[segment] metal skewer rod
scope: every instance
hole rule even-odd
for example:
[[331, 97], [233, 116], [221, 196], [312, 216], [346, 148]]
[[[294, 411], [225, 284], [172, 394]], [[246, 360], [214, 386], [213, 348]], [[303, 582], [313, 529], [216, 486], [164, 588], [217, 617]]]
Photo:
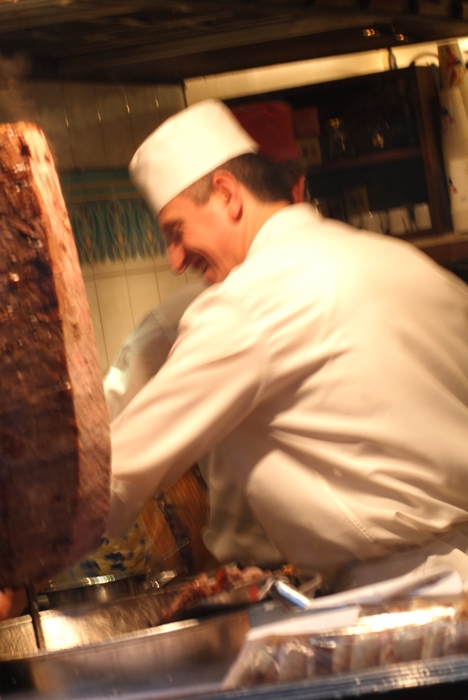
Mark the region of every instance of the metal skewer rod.
[[39, 650], [45, 650], [46, 648], [39, 611], [39, 606], [35, 590], [32, 585], [25, 586], [29, 605], [29, 609], [32, 620], [36, 643]]

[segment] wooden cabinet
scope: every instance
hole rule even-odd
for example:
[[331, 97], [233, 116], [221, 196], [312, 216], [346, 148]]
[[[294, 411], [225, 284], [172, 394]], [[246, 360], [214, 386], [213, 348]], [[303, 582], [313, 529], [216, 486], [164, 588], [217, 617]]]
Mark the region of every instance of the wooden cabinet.
[[[449, 198], [441, 149], [438, 93], [431, 67], [413, 67], [341, 80], [287, 89], [227, 101], [232, 107], [259, 100], [285, 100], [293, 107], [304, 150], [309, 159], [307, 180], [310, 196], [332, 218], [351, 220], [354, 210], [387, 212], [393, 208], [404, 207], [412, 212], [415, 205], [426, 202], [429, 206], [431, 225], [424, 230], [410, 230], [399, 235], [410, 240], [423, 237], [439, 236], [452, 230]], [[311, 120], [310, 133], [304, 137], [304, 124], [309, 114]], [[307, 147], [316, 144], [311, 153]]]

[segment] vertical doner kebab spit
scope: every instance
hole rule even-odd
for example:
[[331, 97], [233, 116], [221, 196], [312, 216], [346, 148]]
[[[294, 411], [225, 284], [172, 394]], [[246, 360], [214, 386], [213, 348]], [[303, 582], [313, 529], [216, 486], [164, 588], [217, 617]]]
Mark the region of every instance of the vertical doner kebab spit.
[[0, 586], [19, 587], [42, 583], [97, 546], [105, 527], [108, 509], [110, 465], [109, 426], [92, 323], [72, 232], [52, 157], [43, 134], [33, 123], [0, 124], [0, 538]]

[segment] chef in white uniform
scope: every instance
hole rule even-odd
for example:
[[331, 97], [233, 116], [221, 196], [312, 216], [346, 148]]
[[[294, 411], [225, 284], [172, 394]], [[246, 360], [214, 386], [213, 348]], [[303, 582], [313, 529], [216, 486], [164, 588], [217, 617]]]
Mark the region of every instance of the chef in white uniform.
[[150, 495], [172, 483], [213, 446], [222, 442], [228, 479], [234, 476], [270, 540], [286, 559], [306, 573], [320, 572], [333, 589], [345, 573], [348, 585], [383, 578], [448, 560], [468, 581], [468, 558], [465, 545], [468, 528], [468, 292], [466, 285], [409, 244], [383, 235], [359, 232], [340, 222], [323, 219], [310, 204], [290, 205], [287, 192], [274, 187], [267, 163], [259, 163], [255, 144], [220, 101], [209, 100], [193, 106], [166, 121], [141, 145], [131, 164], [132, 178], [158, 215], [174, 269], [182, 270], [189, 264], [202, 270], [211, 287], [193, 302], [181, 320], [178, 338], [165, 365], [112, 424], [112, 492], [108, 532], [123, 533]]
[[[170, 295], [158, 306], [146, 315], [137, 327], [127, 338], [105, 377], [104, 386], [106, 401], [111, 422], [115, 419], [145, 385], [163, 366], [177, 337], [179, 322], [188, 307], [209, 285], [201, 279]], [[228, 480], [229, 472], [226, 468], [223, 446], [219, 445], [198, 462], [209, 489], [210, 518], [203, 542], [220, 563], [236, 561], [243, 565], [255, 563], [267, 568], [275, 568], [284, 563], [284, 558], [268, 539], [262, 527], [253, 514], [242, 489], [238, 485], [234, 476]], [[248, 132], [259, 144], [259, 153], [276, 163], [281, 163], [281, 172], [290, 179], [292, 196], [295, 202], [303, 202], [305, 195], [305, 165], [295, 137], [292, 108], [283, 101], [262, 101], [249, 103], [232, 109], [236, 117]]]

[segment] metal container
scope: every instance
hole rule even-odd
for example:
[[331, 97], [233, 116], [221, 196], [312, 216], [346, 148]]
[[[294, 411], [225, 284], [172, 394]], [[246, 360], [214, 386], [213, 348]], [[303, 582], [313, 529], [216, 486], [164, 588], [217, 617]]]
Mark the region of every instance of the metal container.
[[[212, 595], [190, 598], [175, 606], [174, 612], [167, 616], [171, 603], [183, 593], [185, 584], [172, 584], [166, 587], [104, 603], [96, 602], [80, 603], [47, 610], [40, 610], [33, 599], [30, 600], [30, 614], [0, 623], [0, 660], [21, 659], [38, 651], [57, 651], [90, 645], [114, 639], [123, 635], [155, 627], [161, 624], [199, 615], [211, 614], [215, 612], [226, 613], [229, 609], [247, 605], [264, 599], [277, 577], [266, 577], [250, 583], [239, 582], [231, 588]], [[100, 587], [92, 587], [88, 590], [96, 590]]]
[[[242, 646], [247, 632], [255, 624], [263, 624], [285, 614], [284, 608], [273, 601], [255, 606], [253, 602], [262, 600], [278, 577], [267, 577], [248, 583], [241, 581], [230, 589], [204, 597], [185, 598], [185, 585], [175, 583], [163, 588], [107, 602], [83, 602], [54, 609], [40, 610], [32, 594], [30, 598], [30, 614], [0, 623], [0, 696], [21, 693], [25, 697], [95, 697], [100, 694], [111, 695], [140, 692], [150, 689], [157, 696], [220, 690], [222, 679]], [[252, 622], [252, 610], [258, 608], [257, 622]], [[169, 609], [171, 624], [160, 624], [166, 618]], [[189, 616], [199, 615], [199, 619], [183, 619]], [[165, 572], [168, 579], [177, 572]], [[235, 607], [237, 612], [226, 612]]]
[[220, 689], [222, 679], [241, 648], [250, 626], [247, 612], [243, 611], [214, 617], [203, 621], [191, 620], [165, 625], [149, 630], [142, 630], [97, 644], [54, 652], [37, 652], [24, 657], [0, 662], [0, 691], [2, 698], [11, 694], [27, 697], [30, 693], [37, 698], [68, 698], [122, 695], [152, 690], [155, 697], [172, 697], [176, 694], [203, 693]]
[[154, 573], [149, 573], [132, 576], [128, 574], [88, 577], [67, 585], [58, 586], [56, 582], [52, 582], [37, 595], [41, 609], [57, 608], [70, 605], [96, 603], [100, 604], [114, 602], [118, 600], [157, 590], [173, 580], [182, 571], [176, 570], [165, 570]]
[[0, 660], [19, 659], [38, 651], [37, 633], [38, 627], [41, 633], [42, 643], [40, 647], [42, 651], [55, 651], [74, 648], [110, 640], [122, 635], [157, 626], [161, 621], [161, 613], [176, 593], [168, 594], [156, 593], [140, 595], [105, 604], [86, 604], [67, 606], [57, 609], [42, 611], [34, 616], [26, 615], [0, 623]]

